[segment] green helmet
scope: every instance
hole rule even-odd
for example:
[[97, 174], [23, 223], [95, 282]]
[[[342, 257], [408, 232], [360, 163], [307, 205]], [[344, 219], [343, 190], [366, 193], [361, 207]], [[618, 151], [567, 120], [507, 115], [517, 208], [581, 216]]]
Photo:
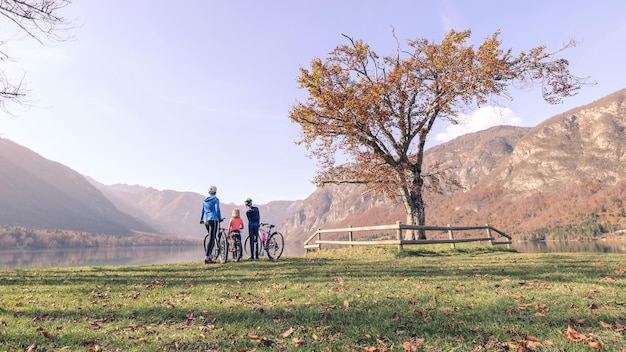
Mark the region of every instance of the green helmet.
[[247, 205], [251, 205], [252, 203], [252, 199], [248, 197], [248, 198], [245, 199], [244, 203]]

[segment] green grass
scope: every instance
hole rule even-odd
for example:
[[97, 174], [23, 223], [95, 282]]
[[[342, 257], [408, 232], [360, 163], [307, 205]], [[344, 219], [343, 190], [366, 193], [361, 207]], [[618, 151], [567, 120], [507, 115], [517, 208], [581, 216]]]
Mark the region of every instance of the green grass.
[[288, 257], [276, 262], [265, 261], [204, 265], [199, 262], [170, 265], [0, 270], [0, 351], [30, 350], [35, 351], [277, 351], [590, 351], [600, 346], [605, 351], [626, 351], [626, 259], [623, 255], [578, 253], [546, 254], [527, 254], [472, 247], [415, 247], [397, 253], [395, 248], [361, 248], [326, 250], [300, 257]]

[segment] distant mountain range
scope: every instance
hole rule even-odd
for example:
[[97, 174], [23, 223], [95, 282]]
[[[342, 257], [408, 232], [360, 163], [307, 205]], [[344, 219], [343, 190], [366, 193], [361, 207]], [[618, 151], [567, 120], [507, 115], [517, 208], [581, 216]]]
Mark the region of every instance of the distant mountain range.
[[[481, 225], [488, 223], [519, 238], [528, 238], [596, 236], [626, 227], [626, 159], [626, 90], [621, 90], [602, 99], [550, 118], [533, 128], [525, 127], [501, 126], [463, 136], [426, 150], [424, 169], [442, 171], [454, 182], [439, 190], [425, 195], [427, 224]], [[203, 195], [189, 192], [163, 191], [136, 185], [103, 185], [60, 164], [46, 159], [32, 151], [0, 137], [0, 225], [60, 229], [97, 233], [130, 234], [136, 231], [199, 239], [205, 231], [197, 222]], [[317, 228], [386, 224], [405, 220], [404, 208], [383, 195], [370, 193], [363, 186], [347, 185], [332, 185], [318, 189], [305, 200], [272, 202], [260, 206], [264, 221], [274, 223], [285, 236], [290, 254], [302, 254], [302, 244]], [[222, 204], [223, 215], [228, 217], [235, 204]]]
[[28, 149], [6, 139], [0, 137], [0, 225], [32, 227], [52, 229], [63, 229], [96, 233], [128, 233], [132, 230], [148, 232], [159, 232], [154, 227], [121, 211], [83, 176], [59, 163], [51, 161]]

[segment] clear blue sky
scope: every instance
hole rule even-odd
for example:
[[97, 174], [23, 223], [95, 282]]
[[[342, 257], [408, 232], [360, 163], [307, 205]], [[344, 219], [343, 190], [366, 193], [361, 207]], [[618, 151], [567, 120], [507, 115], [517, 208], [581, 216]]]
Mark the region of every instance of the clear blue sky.
[[[468, 116], [466, 125], [454, 129], [440, 123], [430, 137], [433, 145], [463, 133], [502, 124], [533, 126], [556, 114], [592, 102], [626, 86], [625, 74], [626, 2], [619, 0], [597, 1], [413, 1], [323, 0], [319, 1], [195, 0], [91, 0], [72, 3], [62, 14], [78, 23], [71, 41], [45, 46], [16, 37], [2, 48], [17, 60], [11, 63], [0, 62], [2, 69], [19, 77], [25, 73], [32, 109], [11, 108], [15, 116], [0, 115], [0, 135], [107, 185], [118, 183], [137, 184], [162, 190], [190, 191], [205, 194], [210, 184], [217, 186], [220, 200], [240, 204], [249, 196], [261, 205], [273, 200], [302, 200], [314, 191], [315, 160], [308, 159], [304, 148], [293, 143], [299, 136], [299, 128], [288, 120], [288, 112], [296, 100], [306, 98], [295, 82], [301, 67], [307, 67], [314, 57], [325, 57], [337, 45], [347, 43], [341, 33], [367, 41], [379, 55], [392, 54], [396, 44], [391, 34], [392, 25], [402, 43], [409, 39], [424, 38], [439, 41], [448, 30], [472, 29], [472, 41], [478, 43], [498, 29], [504, 46], [518, 52], [542, 44], [555, 50], [574, 37], [580, 45], [564, 52], [574, 74], [591, 77], [598, 85], [585, 87], [579, 95], [553, 107], [542, 100], [538, 89], [512, 90], [514, 101], [501, 101], [508, 110], [499, 115], [487, 108]], [[10, 25], [0, 21], [3, 34]]]

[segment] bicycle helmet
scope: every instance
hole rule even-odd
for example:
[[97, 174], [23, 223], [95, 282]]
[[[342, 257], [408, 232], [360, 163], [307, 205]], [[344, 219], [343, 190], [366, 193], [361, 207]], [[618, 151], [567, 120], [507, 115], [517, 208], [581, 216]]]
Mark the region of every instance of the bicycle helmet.
[[215, 186], [210, 186], [208, 192], [208, 193], [212, 195], [216, 194], [217, 190], [217, 187]]
[[252, 199], [248, 197], [248, 198], [245, 199], [244, 203], [247, 205], [251, 205], [252, 203]]

